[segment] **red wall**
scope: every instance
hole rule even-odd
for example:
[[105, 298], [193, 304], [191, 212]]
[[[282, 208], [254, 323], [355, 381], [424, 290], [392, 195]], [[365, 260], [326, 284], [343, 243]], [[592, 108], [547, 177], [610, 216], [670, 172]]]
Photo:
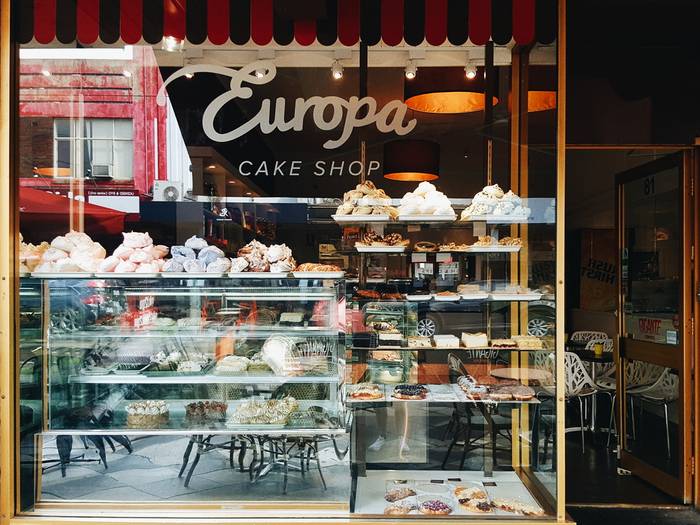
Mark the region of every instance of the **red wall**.
[[[167, 179], [166, 130], [167, 109], [156, 104], [156, 94], [162, 83], [161, 75], [152, 50], [148, 47], [134, 46], [132, 61], [73, 60], [53, 60], [42, 63], [37, 60], [23, 60], [20, 65], [20, 117], [73, 118], [131, 118], [133, 122], [133, 184], [127, 184], [142, 192], [150, 192], [155, 179]], [[123, 76], [124, 68], [133, 72], [131, 77]], [[43, 76], [42, 69], [49, 69], [51, 76]], [[30, 173], [21, 173], [20, 177], [31, 177]], [[157, 128], [157, 145], [154, 137]], [[24, 136], [19, 140], [31, 140]]]

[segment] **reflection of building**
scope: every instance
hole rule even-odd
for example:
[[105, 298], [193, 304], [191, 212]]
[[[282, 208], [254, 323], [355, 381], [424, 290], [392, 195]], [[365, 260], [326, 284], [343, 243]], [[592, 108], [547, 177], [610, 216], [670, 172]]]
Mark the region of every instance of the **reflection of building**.
[[86, 196], [88, 201], [128, 211], [137, 211], [140, 194], [152, 193], [155, 180], [169, 180], [187, 192], [192, 185], [187, 152], [169, 103], [163, 107], [156, 104], [156, 94], [163, 81], [151, 48], [128, 46], [122, 49], [83, 50], [79, 49], [23, 50], [20, 83], [20, 151], [19, 174], [23, 185]]

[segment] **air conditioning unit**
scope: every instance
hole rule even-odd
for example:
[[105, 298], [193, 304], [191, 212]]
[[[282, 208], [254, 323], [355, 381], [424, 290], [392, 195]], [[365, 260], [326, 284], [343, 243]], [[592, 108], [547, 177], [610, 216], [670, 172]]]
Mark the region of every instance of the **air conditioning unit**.
[[91, 170], [91, 178], [112, 178], [112, 165], [105, 165], [93, 164]]
[[153, 191], [153, 201], [175, 202], [182, 201], [184, 197], [182, 183], [178, 181], [159, 180], [154, 182]]

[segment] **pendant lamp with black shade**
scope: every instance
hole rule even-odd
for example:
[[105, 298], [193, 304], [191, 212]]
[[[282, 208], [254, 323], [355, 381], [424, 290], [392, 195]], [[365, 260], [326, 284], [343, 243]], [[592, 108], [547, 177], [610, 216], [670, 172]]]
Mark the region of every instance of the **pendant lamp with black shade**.
[[[420, 112], [446, 114], [456, 114], [483, 111], [485, 107], [485, 90], [484, 67], [478, 67], [476, 76], [471, 79], [466, 77], [464, 68], [450, 67], [422, 67], [414, 78], [404, 80], [404, 101], [409, 108]], [[497, 104], [498, 99], [493, 96], [493, 105]]]
[[440, 144], [434, 141], [411, 139], [402, 139], [385, 143], [383, 153], [383, 167], [384, 177], [391, 180], [410, 182], [430, 181], [439, 178], [440, 150]]

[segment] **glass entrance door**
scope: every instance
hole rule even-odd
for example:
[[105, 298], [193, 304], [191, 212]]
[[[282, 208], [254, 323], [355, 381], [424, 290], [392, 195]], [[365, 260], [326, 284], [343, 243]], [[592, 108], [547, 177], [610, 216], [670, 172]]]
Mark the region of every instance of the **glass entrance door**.
[[674, 154], [617, 175], [620, 282], [620, 337], [618, 369], [618, 399], [620, 426], [621, 466], [681, 500], [689, 498], [691, 473], [690, 464], [690, 386], [691, 318], [690, 203], [690, 193], [682, 154]]

